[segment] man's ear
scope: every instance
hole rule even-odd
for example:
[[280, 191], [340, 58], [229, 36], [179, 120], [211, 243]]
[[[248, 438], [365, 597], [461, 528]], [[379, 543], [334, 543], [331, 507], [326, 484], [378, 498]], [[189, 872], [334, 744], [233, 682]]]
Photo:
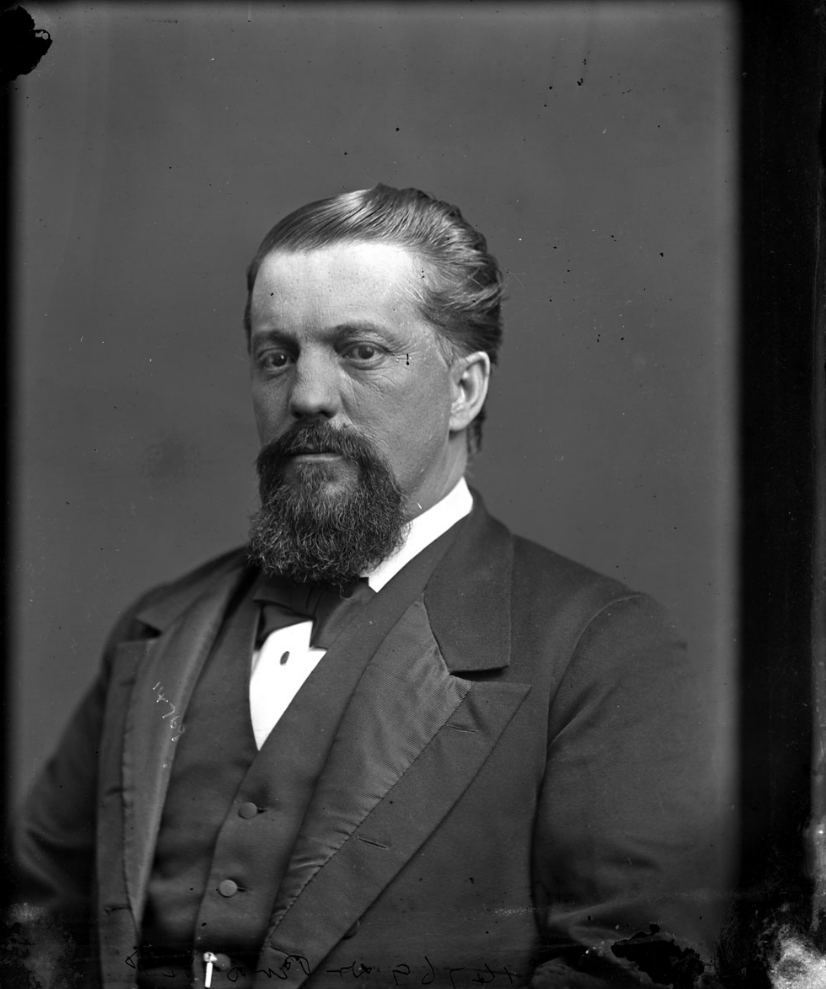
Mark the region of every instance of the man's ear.
[[456, 358], [451, 368], [451, 384], [453, 396], [451, 407], [450, 426], [451, 432], [460, 432], [466, 430], [482, 409], [487, 394], [491, 368], [490, 359], [487, 353], [481, 351]]

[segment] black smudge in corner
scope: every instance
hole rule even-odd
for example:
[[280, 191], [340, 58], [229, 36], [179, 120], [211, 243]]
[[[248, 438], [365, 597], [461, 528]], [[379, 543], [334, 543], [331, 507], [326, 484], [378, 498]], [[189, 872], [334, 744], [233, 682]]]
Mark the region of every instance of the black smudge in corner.
[[691, 989], [699, 984], [705, 969], [705, 965], [698, 954], [691, 948], [682, 948], [670, 940], [657, 938], [659, 927], [651, 923], [649, 933], [639, 932], [631, 938], [615, 942], [611, 947], [612, 953], [633, 963], [657, 985], [672, 986], [676, 989]]
[[29, 73], [36, 67], [51, 45], [52, 40], [48, 32], [42, 29], [36, 29], [34, 21], [30, 14], [22, 7], [16, 7], [0, 12], [0, 84], [11, 82], [19, 76]]

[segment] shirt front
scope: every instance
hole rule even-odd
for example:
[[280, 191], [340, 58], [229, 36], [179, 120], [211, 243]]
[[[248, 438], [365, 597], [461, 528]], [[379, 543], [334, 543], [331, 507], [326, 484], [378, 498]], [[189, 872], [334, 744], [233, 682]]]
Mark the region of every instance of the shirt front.
[[[253, 652], [249, 689], [250, 711], [256, 746], [259, 750], [309, 675], [325, 654], [326, 650], [309, 646], [313, 622], [306, 620], [272, 632], [258, 649]], [[401, 547], [369, 573], [363, 575], [372, 589], [378, 592], [410, 561], [472, 510], [473, 498], [463, 477], [444, 498], [410, 522]]]

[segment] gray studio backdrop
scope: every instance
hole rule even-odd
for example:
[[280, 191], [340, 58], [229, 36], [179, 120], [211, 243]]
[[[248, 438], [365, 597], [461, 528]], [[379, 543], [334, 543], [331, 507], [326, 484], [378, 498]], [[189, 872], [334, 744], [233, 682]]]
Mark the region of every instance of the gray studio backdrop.
[[714, 671], [722, 772], [730, 773], [735, 615], [736, 80], [734, 12], [725, 3], [281, 4], [152, 4], [25, 5], [54, 43], [38, 69], [16, 81], [18, 212], [16, 525], [15, 793], [24, 791], [95, 672], [103, 640], [116, 616], [139, 592], [243, 541], [255, 498], [253, 462], [257, 447], [250, 409], [243, 335], [244, 269], [262, 235], [281, 215], [307, 201], [376, 182], [418, 186], [456, 203], [483, 232], [508, 273], [507, 336], [489, 407], [484, 447], [472, 474], [490, 509], [516, 531], [658, 596], [681, 620], [698, 661]]

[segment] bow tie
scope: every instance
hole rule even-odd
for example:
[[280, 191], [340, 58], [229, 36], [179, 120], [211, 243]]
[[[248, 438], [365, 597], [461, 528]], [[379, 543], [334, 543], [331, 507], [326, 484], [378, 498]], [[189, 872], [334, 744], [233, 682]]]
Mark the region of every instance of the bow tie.
[[359, 612], [375, 593], [364, 578], [360, 578], [343, 588], [321, 583], [296, 584], [284, 578], [262, 578], [255, 591], [253, 599], [261, 604], [261, 615], [256, 643], [259, 647], [271, 632], [309, 619], [313, 621], [310, 645], [317, 648], [327, 649], [353, 617]]

